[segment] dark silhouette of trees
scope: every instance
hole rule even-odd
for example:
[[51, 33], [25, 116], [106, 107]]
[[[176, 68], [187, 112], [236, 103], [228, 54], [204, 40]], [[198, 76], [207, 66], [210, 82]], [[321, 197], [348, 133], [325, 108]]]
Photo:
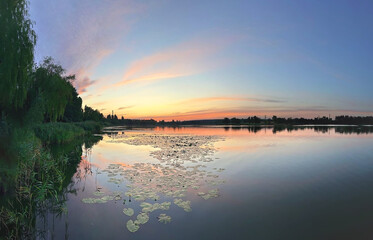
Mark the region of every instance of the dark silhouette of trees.
[[335, 121], [335, 123], [340, 124], [361, 124], [372, 125], [373, 123], [373, 116], [359, 117], [361, 116], [356, 117], [345, 115], [341, 115], [343, 116], [336, 116]]
[[225, 125], [229, 125], [230, 123], [230, 119], [228, 118], [224, 118], [223, 123]]
[[79, 122], [83, 120], [82, 100], [79, 96], [75, 88], [71, 85], [70, 84], [72, 93], [72, 98], [68, 103], [66, 106], [65, 113], [64, 111], [63, 121], [68, 122]]
[[248, 117], [247, 122], [247, 123], [256, 124], [260, 124], [261, 123], [261, 119], [259, 117], [255, 116], [251, 117]]
[[[335, 120], [329, 117], [317, 117], [312, 119], [300, 118], [282, 118], [275, 116], [271, 118], [267, 119], [263, 119], [256, 116], [245, 118], [240, 119], [236, 118], [229, 119], [229, 118], [220, 119], [198, 120], [176, 121], [172, 120], [167, 122], [163, 120], [159, 121], [158, 122], [152, 119], [150, 120], [137, 120], [125, 119], [123, 118], [117, 121], [116, 120], [114, 115], [107, 115], [106, 121], [110, 124], [148, 126], [153, 125], [166, 126], [189, 125], [246, 125], [253, 126], [257, 130], [259, 126], [266, 125], [275, 125], [275, 132], [281, 131], [285, 129], [291, 132], [293, 125], [319, 125], [338, 124], [367, 125], [373, 125], [373, 117], [370, 116], [366, 117], [340, 116], [337, 116]], [[320, 129], [325, 130], [325, 128], [317, 128]]]
[[230, 120], [231, 124], [241, 124], [241, 120], [236, 118], [233, 118]]
[[100, 122], [101, 121], [105, 118], [104, 117], [97, 109], [95, 110], [88, 106], [85, 106], [83, 116], [83, 120], [86, 121], [90, 121], [88, 120]]

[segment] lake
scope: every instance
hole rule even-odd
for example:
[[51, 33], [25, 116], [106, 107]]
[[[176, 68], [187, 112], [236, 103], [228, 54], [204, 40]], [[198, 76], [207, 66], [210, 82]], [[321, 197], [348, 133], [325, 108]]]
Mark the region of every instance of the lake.
[[373, 135], [371, 130], [365, 131], [359, 128], [327, 127], [305, 127], [294, 129], [223, 127], [208, 127], [154, 128], [107, 128], [99, 141], [84, 148], [78, 167], [66, 175], [68, 183], [63, 191], [62, 213], [50, 206], [37, 213], [36, 224], [39, 238], [72, 239], [373, 239]]

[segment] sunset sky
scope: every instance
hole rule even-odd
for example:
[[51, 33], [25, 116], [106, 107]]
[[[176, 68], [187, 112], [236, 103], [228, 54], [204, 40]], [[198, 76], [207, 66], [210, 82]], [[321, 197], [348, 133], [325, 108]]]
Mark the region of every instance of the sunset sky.
[[51, 56], [65, 68], [69, 74], [76, 74], [75, 86], [83, 99], [83, 103], [99, 110], [106, 115], [113, 110], [118, 115], [127, 118], [149, 118], [170, 120], [205, 119], [229, 117], [268, 116], [275, 115], [289, 117], [305, 116], [309, 117], [345, 114], [358, 115], [373, 115], [373, 1], [275, 1], [201, 0], [179, 1], [171, 0], [149, 1], [103, 0], [30, 0], [30, 13], [38, 38], [36, 50], [36, 59], [39, 63], [45, 56]]

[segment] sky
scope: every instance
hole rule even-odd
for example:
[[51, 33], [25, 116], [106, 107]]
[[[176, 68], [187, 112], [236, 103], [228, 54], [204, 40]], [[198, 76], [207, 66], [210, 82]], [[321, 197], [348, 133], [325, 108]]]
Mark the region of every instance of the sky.
[[30, 16], [34, 23], [34, 28], [38, 36], [35, 57], [37, 62], [50, 55], [67, 70], [67, 74], [76, 74], [75, 86], [83, 100], [83, 105], [91, 106], [106, 115], [113, 111], [120, 117], [136, 119], [176, 120], [207, 119], [230, 117], [244, 118], [251, 116], [311, 117], [347, 114], [352, 115], [373, 115], [373, 2], [354, 0], [346, 1], [266, 0], [260, 1], [242, 0], [191, 0], [187, 1], [165, 0], [152, 1], [126, 0], [30, 0]]

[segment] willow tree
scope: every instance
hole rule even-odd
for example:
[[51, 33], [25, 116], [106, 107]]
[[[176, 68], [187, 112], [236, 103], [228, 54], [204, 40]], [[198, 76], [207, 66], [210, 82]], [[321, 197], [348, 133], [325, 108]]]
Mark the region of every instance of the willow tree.
[[65, 76], [65, 70], [58, 64], [54, 63], [52, 58], [49, 57], [44, 59], [43, 63], [38, 66], [35, 71], [33, 75], [33, 79], [32, 86], [30, 90], [30, 96], [34, 96], [33, 99], [42, 98], [42, 105], [44, 112], [46, 121], [55, 121], [63, 116], [65, 111], [66, 105], [71, 101], [74, 88], [72, 87], [71, 82], [76, 76]]
[[0, 3], [0, 83], [0, 108], [5, 109], [14, 109], [21, 108], [25, 101], [30, 80], [29, 75], [33, 67], [34, 53], [34, 48], [36, 41], [36, 35], [32, 28], [32, 23], [29, 17], [27, 0], [1, 0]]

